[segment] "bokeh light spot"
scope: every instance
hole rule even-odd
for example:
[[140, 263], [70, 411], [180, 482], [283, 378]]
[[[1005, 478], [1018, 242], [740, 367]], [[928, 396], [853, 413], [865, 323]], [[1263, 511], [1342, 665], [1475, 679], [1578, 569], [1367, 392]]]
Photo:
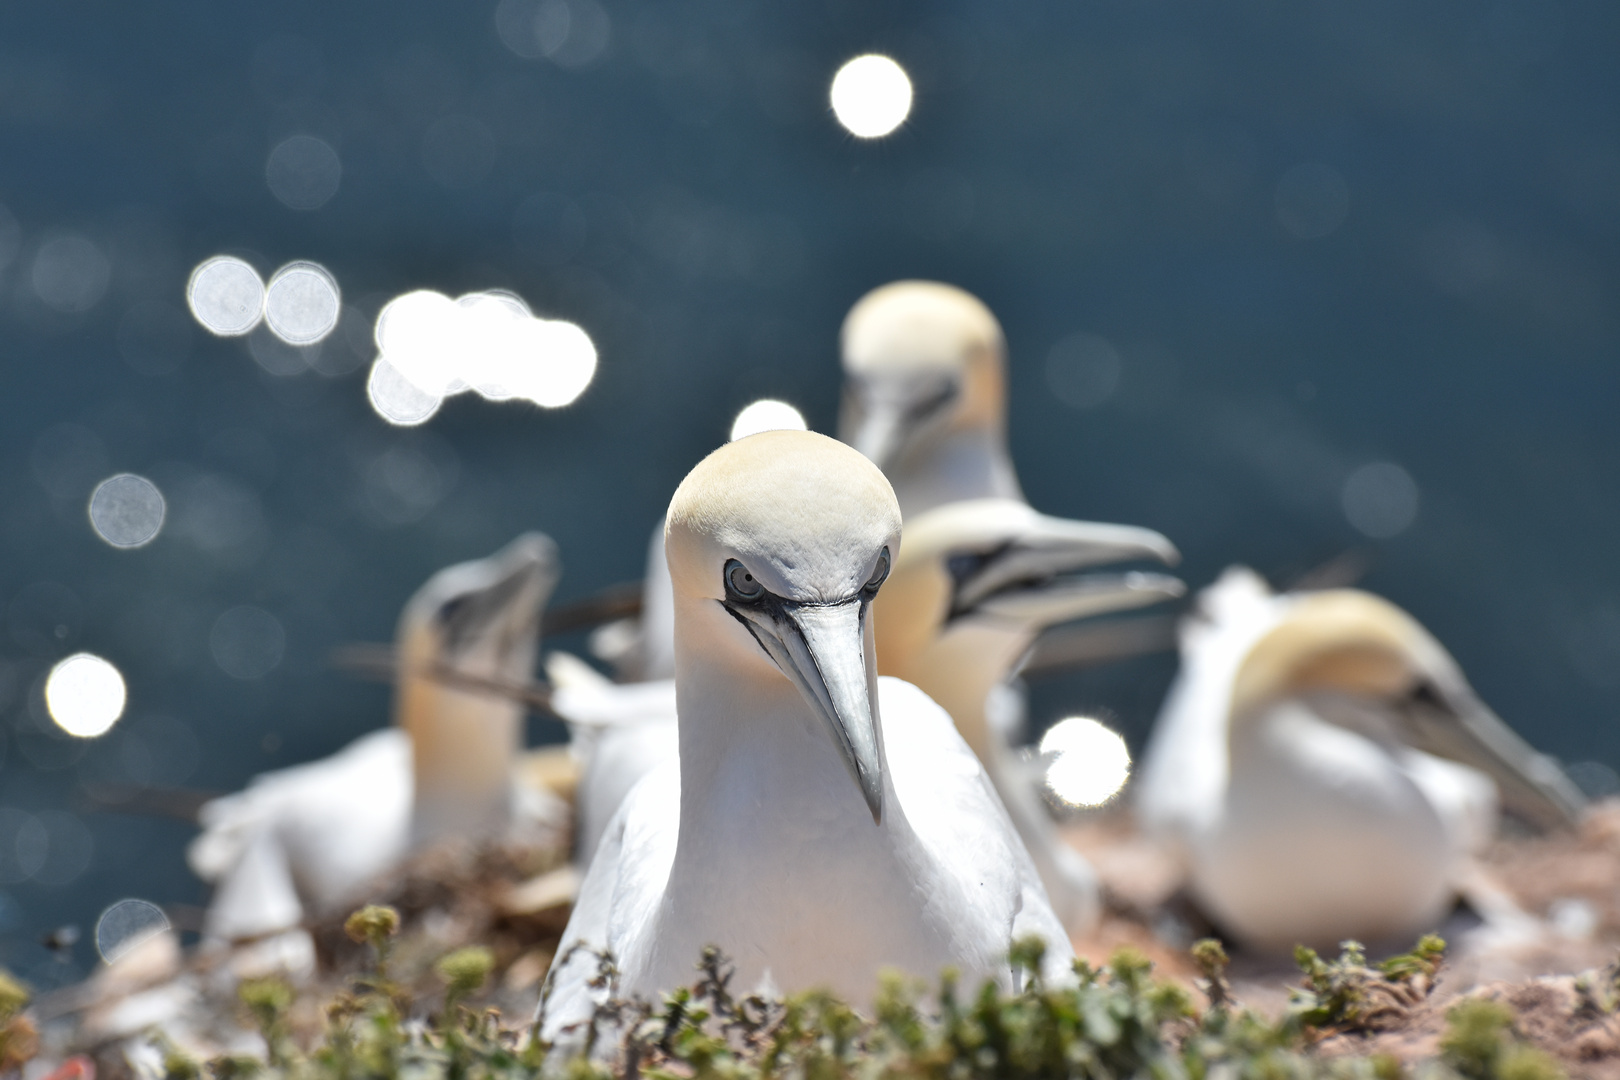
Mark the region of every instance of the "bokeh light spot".
[[1049, 387], [1060, 401], [1074, 409], [1087, 410], [1100, 406], [1112, 397], [1119, 384], [1122, 366], [1118, 352], [1107, 340], [1095, 334], [1075, 333], [1061, 340], [1051, 349], [1046, 362], [1046, 376]]
[[1399, 465], [1387, 462], [1373, 462], [1356, 469], [1346, 480], [1341, 491], [1341, 504], [1347, 520], [1360, 532], [1372, 539], [1387, 539], [1398, 535], [1411, 526], [1417, 516], [1420, 500], [1419, 489], [1409, 473]]
[[571, 322], [559, 320], [535, 320], [541, 331], [539, 363], [532, 364], [520, 394], [534, 403], [547, 408], [558, 408], [570, 404], [582, 394], [594, 377], [598, 358], [593, 342], [582, 328]]
[[97, 951], [105, 962], [111, 964], [152, 938], [169, 930], [172, 924], [161, 908], [147, 901], [138, 899], [123, 899], [111, 905], [103, 911], [96, 924], [95, 941]]
[[187, 287], [187, 303], [194, 317], [206, 329], [218, 336], [238, 336], [250, 332], [263, 318], [266, 286], [255, 269], [243, 260], [229, 256], [215, 256], [200, 263], [192, 272]]
[[1119, 734], [1095, 719], [1084, 717], [1071, 717], [1060, 721], [1047, 731], [1040, 742], [1039, 751], [1042, 756], [1054, 756], [1046, 771], [1046, 783], [1053, 796], [1066, 805], [1079, 808], [1102, 805], [1119, 793], [1129, 778], [1132, 758], [1123, 739]]
[[856, 137], [869, 139], [885, 136], [899, 127], [909, 115], [913, 96], [912, 85], [904, 70], [893, 60], [883, 55], [869, 54], [854, 58], [843, 65], [834, 77], [830, 92], [831, 104], [838, 121]]
[[1275, 201], [1277, 218], [1285, 230], [1298, 239], [1317, 239], [1325, 237], [1337, 230], [1348, 214], [1350, 194], [1345, 178], [1331, 166], [1318, 162], [1308, 162], [1293, 167], [1284, 174], [1278, 184]]
[[234, 679], [255, 680], [264, 677], [281, 664], [285, 648], [285, 633], [280, 620], [263, 609], [248, 605], [241, 605], [227, 610], [215, 621], [209, 636], [210, 651], [219, 668]]
[[375, 410], [392, 425], [409, 426], [424, 422], [436, 412], [445, 397], [471, 390], [491, 401], [521, 399], [548, 408], [562, 407], [576, 400], [593, 379], [598, 356], [589, 335], [573, 322], [535, 318], [520, 298], [500, 290], [466, 294], [454, 300], [433, 290], [419, 290], [394, 298], [379, 311], [374, 336], [380, 351], [368, 381], [368, 395]]
[[77, 653], [57, 663], [50, 671], [44, 687], [45, 702], [52, 720], [65, 732], [78, 738], [92, 738], [102, 735], [112, 727], [123, 713], [127, 698], [125, 682], [117, 668], [107, 660], [89, 653]]
[[136, 548], [145, 545], [157, 536], [163, 525], [166, 507], [162, 494], [152, 482], [140, 476], [126, 473], [111, 477], [97, 486], [92, 494], [88, 508], [89, 518], [96, 533], [111, 546], [122, 548]]
[[266, 324], [277, 337], [291, 345], [305, 346], [322, 340], [336, 327], [341, 309], [341, 294], [336, 281], [324, 267], [312, 262], [299, 261], [285, 265], [274, 274], [267, 286], [264, 303]]
[[69, 314], [87, 311], [98, 303], [106, 291], [111, 275], [111, 265], [107, 257], [96, 244], [82, 236], [71, 234], [48, 239], [39, 249], [33, 263], [31, 279], [35, 293], [46, 305], [60, 312]]
[[732, 425], [729, 437], [731, 442], [761, 432], [775, 430], [808, 430], [808, 425], [799, 410], [787, 402], [774, 399], [763, 399], [751, 403], [739, 412]]
[[341, 181], [342, 167], [337, 152], [324, 140], [308, 135], [295, 135], [281, 142], [271, 151], [266, 164], [266, 181], [275, 198], [290, 209], [305, 211], [320, 209], [337, 193]]
[[44, 823], [29, 813], [15, 808], [0, 807], [0, 884], [17, 884], [30, 880], [45, 864], [49, 849], [49, 833]]
[[368, 400], [377, 414], [391, 425], [404, 427], [415, 426], [428, 421], [439, 409], [443, 400], [442, 395], [426, 393], [404, 376], [385, 357], [378, 357], [373, 363], [367, 383]]

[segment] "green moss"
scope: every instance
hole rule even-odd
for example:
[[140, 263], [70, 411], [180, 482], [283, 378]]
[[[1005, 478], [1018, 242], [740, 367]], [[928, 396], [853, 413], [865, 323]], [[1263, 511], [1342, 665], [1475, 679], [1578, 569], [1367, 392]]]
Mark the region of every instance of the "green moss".
[[468, 946], [446, 955], [435, 964], [435, 971], [446, 984], [447, 1008], [451, 1008], [462, 999], [482, 989], [495, 965], [493, 953], [485, 946]]
[[[1192, 951], [1212, 1006], [1200, 1011], [1184, 987], [1154, 977], [1151, 963], [1138, 950], [1120, 949], [1100, 968], [1076, 960], [1072, 980], [1053, 986], [1040, 973], [1046, 951], [1039, 941], [1019, 941], [1009, 955], [1016, 993], [992, 982], [972, 988], [948, 970], [934, 987], [896, 972], [884, 973], [869, 1017], [822, 990], [774, 1000], [734, 992], [732, 967], [712, 948], [699, 957], [694, 982], [653, 1002], [618, 995], [618, 973], [611, 957], [599, 956], [594, 985], [608, 997], [583, 1035], [588, 1054], [547, 1047], [532, 1029], [503, 1027], [495, 1011], [476, 1012], [461, 1004], [487, 982], [495, 962], [489, 950], [476, 946], [447, 954], [434, 966], [446, 989], [445, 1008], [430, 1022], [422, 1021], [423, 1005], [384, 978], [381, 969], [398, 918], [350, 919], [356, 938], [375, 945], [374, 969], [325, 1005], [326, 1028], [310, 1049], [300, 1049], [286, 1033], [294, 992], [274, 979], [243, 984], [240, 997], [269, 1045], [268, 1061], [232, 1057], [199, 1064], [162, 1043], [166, 1073], [177, 1080], [652, 1080], [1126, 1080], [1398, 1080], [1406, 1075], [1400, 1062], [1388, 1057], [1322, 1059], [1311, 1050], [1321, 1036], [1366, 1022], [1390, 995], [1421, 996], [1440, 965], [1443, 944], [1428, 938], [1410, 953], [1373, 966], [1352, 942], [1332, 961], [1303, 950], [1301, 1000], [1280, 1022], [1242, 1008], [1225, 979], [1226, 955], [1217, 942], [1200, 942]], [[1504, 1007], [1475, 1000], [1453, 1010], [1441, 1057], [1415, 1073], [1425, 1080], [1553, 1080], [1561, 1075], [1555, 1063], [1514, 1036]]]
[[1504, 1003], [1486, 999], [1468, 999], [1453, 1007], [1447, 1014], [1448, 1029], [1441, 1042], [1442, 1060], [1466, 1080], [1563, 1080], [1564, 1072], [1548, 1055], [1519, 1041], [1513, 1031], [1513, 1013]]

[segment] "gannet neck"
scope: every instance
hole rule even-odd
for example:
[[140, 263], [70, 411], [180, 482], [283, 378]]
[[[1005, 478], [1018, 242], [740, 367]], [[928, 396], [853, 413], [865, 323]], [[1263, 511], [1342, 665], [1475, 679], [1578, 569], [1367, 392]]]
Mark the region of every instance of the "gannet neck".
[[903, 517], [908, 520], [944, 504], [969, 499], [990, 498], [1024, 500], [1000, 423], [952, 429], [908, 448], [887, 467], [886, 472], [895, 489]]
[[522, 707], [491, 694], [477, 694], [453, 688], [418, 672], [402, 679], [396, 701], [398, 722], [410, 735], [414, 784], [412, 832], [414, 842], [423, 842], [445, 834], [478, 834], [502, 829], [511, 814], [511, 771], [522, 740]]
[[875, 825], [866, 803], [851, 782], [846, 762], [827, 727], [794, 684], [774, 672], [746, 672], [704, 656], [683, 655], [678, 662], [676, 683], [681, 771], [681, 851], [700, 857], [712, 850], [725, 850], [729, 841], [746, 836], [769, 835], [770, 825], [760, 818], [819, 821], [827, 827], [855, 834], [903, 828], [903, 813], [894, 799], [882, 737], [877, 743], [878, 774], [883, 785], [883, 820]]
[[1011, 676], [1036, 637], [1034, 628], [984, 621], [968, 621], [939, 630], [939, 635], [905, 662], [892, 664], [885, 660], [882, 671], [918, 685], [950, 714], [963, 738], [983, 762], [998, 752], [998, 740], [987, 717], [987, 701], [993, 689]]
[[522, 706], [502, 695], [453, 686], [446, 672], [519, 684], [531, 676], [536, 659], [540, 613], [560, 574], [554, 542], [540, 534], [524, 534], [490, 557], [449, 567], [434, 575], [406, 604], [397, 634], [396, 722], [410, 734], [414, 791], [411, 830], [413, 843], [448, 834], [476, 834], [505, 827], [512, 809], [512, 767], [521, 742]]

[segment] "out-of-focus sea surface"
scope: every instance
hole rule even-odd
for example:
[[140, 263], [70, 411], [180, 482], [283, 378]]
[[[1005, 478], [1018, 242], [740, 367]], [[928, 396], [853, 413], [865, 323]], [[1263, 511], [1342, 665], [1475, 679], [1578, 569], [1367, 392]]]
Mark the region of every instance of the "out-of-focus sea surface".
[[[1180, 545], [1193, 587], [1240, 561], [1285, 584], [1336, 558], [1419, 617], [1454, 652], [1487, 703], [1601, 791], [1620, 762], [1620, 69], [1620, 8], [1597, 0], [1438, 0], [1434, 3], [1112, 0], [1009, 4], [611, 0], [215, 4], [61, 0], [0, 8], [0, 941], [0, 963], [45, 987], [84, 974], [95, 960], [87, 940], [55, 960], [38, 938], [127, 896], [195, 906], [207, 895], [182, 860], [191, 826], [91, 798], [143, 788], [231, 791], [260, 771], [315, 758], [388, 721], [388, 690], [333, 670], [327, 656], [341, 643], [389, 640], [401, 603], [434, 570], [541, 528], [561, 545], [564, 602], [640, 575], [648, 534], [676, 483], [756, 397], [780, 397], [830, 432], [838, 402], [837, 327], [858, 295], [899, 276], [947, 279], [979, 294], [1003, 320], [1010, 348], [1011, 446], [1030, 501], [1054, 514], [1153, 526]], [[412, 289], [512, 289], [540, 315], [579, 323], [601, 357], [594, 383], [563, 410], [457, 396], [421, 428], [391, 428], [367, 404], [372, 320], [387, 298]], [[297, 370], [267, 337], [213, 338], [186, 311], [190, 268], [225, 251], [268, 273], [295, 258], [319, 261], [339, 282], [346, 307], [316, 370]], [[1163, 654], [1033, 685], [1032, 721], [1101, 714], [1139, 746], [1175, 665]], [[128, 680], [128, 713], [99, 740], [55, 735], [40, 698], [44, 671], [80, 649], [108, 658]], [[856, 140], [829, 113], [827, 87], [840, 63], [870, 50], [896, 58], [916, 86], [910, 120], [886, 139]], [[169, 502], [165, 530], [145, 548], [114, 550], [92, 531], [85, 506], [95, 484], [125, 470], [153, 479]], [[535, 720], [532, 739], [560, 739], [561, 729]]]

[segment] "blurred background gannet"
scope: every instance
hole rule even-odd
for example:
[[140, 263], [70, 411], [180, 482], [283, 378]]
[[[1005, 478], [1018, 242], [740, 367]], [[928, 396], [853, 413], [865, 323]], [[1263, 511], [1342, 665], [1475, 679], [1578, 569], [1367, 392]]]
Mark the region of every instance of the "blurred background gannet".
[[[556, 797], [514, 781], [514, 767], [521, 745], [523, 706], [505, 696], [473, 689], [444, 677], [446, 672], [522, 685], [531, 677], [535, 662], [541, 611], [560, 574], [555, 547], [550, 538], [531, 532], [486, 559], [448, 567], [436, 574], [406, 603], [398, 628], [394, 726], [362, 737], [327, 759], [262, 775], [241, 792], [212, 801], [199, 814], [204, 831], [187, 850], [190, 865], [217, 889], [205, 919], [205, 936], [226, 940], [257, 938], [295, 929], [307, 917], [354, 900], [364, 886], [424, 843], [451, 836], [545, 839], [566, 825], [566, 808]], [[293, 957], [308, 948], [299, 931], [282, 942]]]
[[999, 322], [981, 301], [956, 286], [926, 281], [898, 281], [870, 291], [853, 306], [842, 327], [841, 350], [845, 378], [838, 437], [877, 464], [891, 481], [905, 518], [950, 501], [991, 497], [1023, 500], [1006, 442], [1005, 340]]
[[1274, 596], [1254, 572], [1234, 567], [1200, 595], [1197, 609], [1181, 628], [1182, 669], [1166, 700], [1140, 768], [1135, 802], [1143, 825], [1179, 858], [1193, 897], [1222, 929], [1255, 948], [1281, 950], [1302, 943], [1323, 948], [1344, 939], [1405, 941], [1434, 928], [1451, 905], [1463, 860], [1494, 834], [1498, 805], [1533, 826], [1547, 828], [1571, 821], [1583, 810], [1584, 798], [1552, 760], [1536, 753], [1479, 700], [1445, 649], [1409, 615], [1376, 596], [1350, 588]]
[[[687, 983], [702, 948], [715, 944], [736, 962], [739, 987], [789, 992], [818, 985], [866, 1001], [881, 967], [931, 974], [953, 964], [969, 978], [1010, 976], [1006, 956], [1014, 939], [1034, 932], [1049, 941], [1047, 964], [1061, 975], [1072, 953], [1027, 854], [976, 759], [941, 710], [910, 684], [877, 676], [869, 608], [900, 544], [900, 514], [889, 485], [869, 460], [823, 435], [782, 431], [754, 435], [716, 450], [686, 477], [670, 504], [666, 550], [674, 589], [680, 757], [649, 774], [623, 803], [594, 859], [557, 955], [567, 958], [574, 943], [609, 950], [617, 962], [622, 992], [648, 995]], [[595, 961], [577, 952], [552, 974], [542, 1007], [545, 1034], [554, 1039], [591, 1012]]]
[[909, 519], [891, 578], [876, 603], [874, 620], [879, 671], [914, 683], [947, 710], [969, 746], [978, 754], [1035, 862], [1058, 915], [1072, 933], [1086, 933], [1099, 913], [1097, 879], [1083, 858], [1061, 840], [1040, 797], [1031, 767], [1009, 745], [1022, 724], [1020, 695], [995, 691], [1012, 676], [1041, 629], [1070, 620], [1154, 603], [1183, 593], [1182, 582], [1167, 575], [1137, 572], [1085, 573], [1101, 565], [1146, 559], [1173, 564], [1178, 552], [1161, 534], [1142, 528], [1058, 519], [1039, 514], [1017, 499], [976, 499], [947, 504]]

